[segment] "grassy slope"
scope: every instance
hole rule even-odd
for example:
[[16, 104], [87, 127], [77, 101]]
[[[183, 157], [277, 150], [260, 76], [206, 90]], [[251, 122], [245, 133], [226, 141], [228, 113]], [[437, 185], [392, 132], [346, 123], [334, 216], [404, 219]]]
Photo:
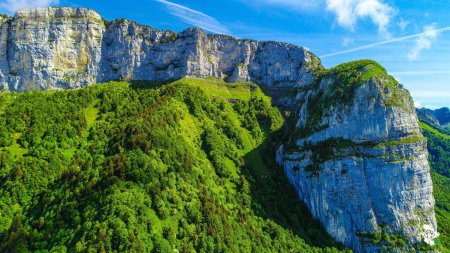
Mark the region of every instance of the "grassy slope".
[[42, 92], [0, 95], [0, 99], [7, 100], [2, 106], [10, 122], [2, 122], [15, 137], [12, 145], [0, 151], [0, 251], [40, 250], [94, 252], [119, 250], [169, 252], [172, 247], [184, 252], [194, 250], [208, 252], [247, 251], [266, 251], [321, 252], [323, 247], [337, 246], [298, 200], [295, 190], [289, 186], [282, 169], [273, 164], [274, 141], [269, 138], [281, 126], [280, 114], [268, 104], [270, 100], [255, 86], [248, 84], [229, 85], [216, 80], [183, 79], [164, 86], [154, 85], [150, 88], [131, 86], [126, 83], [113, 83], [76, 90], [47, 93]]
[[420, 122], [420, 125], [422, 129], [426, 131], [431, 132], [431, 134], [432, 134], [445, 139], [450, 139], [450, 135], [448, 135], [429, 125], [423, 122]]
[[[269, 97], [265, 96], [263, 92], [256, 86], [252, 83], [245, 82], [241, 83], [232, 83], [232, 84], [213, 78], [208, 79], [182, 79], [174, 83], [188, 84], [195, 87], [199, 87], [203, 91], [209, 96], [225, 101], [241, 100], [248, 101], [253, 96], [260, 98], [269, 103], [271, 102]], [[243, 146], [239, 153], [243, 156], [247, 156], [247, 163], [255, 168], [258, 172], [263, 173], [268, 170], [268, 169], [263, 161], [259, 152], [250, 152], [256, 150], [261, 143], [257, 143], [251, 135], [249, 130], [241, 127], [239, 121], [239, 116], [233, 110], [231, 106], [227, 106], [226, 109], [238, 129], [243, 141]]]
[[[441, 245], [441, 252], [450, 252], [450, 178], [444, 175], [449, 175], [446, 173], [450, 168], [440, 168], [447, 163], [443, 163], [442, 159], [448, 159], [450, 151], [450, 146], [444, 146], [449, 144], [450, 136], [421, 121], [420, 125], [424, 131], [424, 135], [428, 138], [428, 149], [431, 154], [430, 158], [432, 166], [432, 176], [433, 180], [434, 194], [436, 201], [436, 216], [438, 223], [438, 229], [440, 236], [437, 241], [437, 245]], [[445, 140], [447, 140], [447, 144], [446, 144]]]

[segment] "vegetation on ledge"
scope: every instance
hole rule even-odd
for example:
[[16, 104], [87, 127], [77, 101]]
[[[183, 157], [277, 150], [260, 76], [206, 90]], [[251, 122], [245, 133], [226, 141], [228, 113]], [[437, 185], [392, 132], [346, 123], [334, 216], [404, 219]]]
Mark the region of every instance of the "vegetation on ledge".
[[[409, 110], [409, 106], [412, 102], [409, 92], [391, 76], [387, 74], [386, 70], [377, 62], [370, 60], [360, 60], [342, 64], [328, 70], [324, 69], [318, 71], [317, 77], [313, 86], [318, 93], [310, 99], [308, 105], [308, 119], [306, 128], [312, 133], [323, 127], [318, 124], [326, 112], [332, 107], [345, 106], [343, 107], [351, 106], [355, 95], [356, 89], [371, 80], [380, 85], [380, 92], [386, 107], [399, 107], [405, 110]], [[322, 89], [318, 86], [325, 80], [330, 80], [331, 84]]]

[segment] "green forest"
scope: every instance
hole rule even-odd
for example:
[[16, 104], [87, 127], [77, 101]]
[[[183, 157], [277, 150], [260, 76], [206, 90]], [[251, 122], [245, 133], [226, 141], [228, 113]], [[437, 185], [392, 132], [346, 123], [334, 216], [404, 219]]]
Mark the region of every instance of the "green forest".
[[423, 134], [427, 137], [428, 143], [429, 159], [432, 169], [433, 187], [436, 204], [436, 216], [438, 223], [438, 232], [441, 234], [436, 243], [441, 246], [440, 250], [444, 252], [450, 252], [450, 135], [445, 130], [422, 121], [420, 124], [423, 130]]
[[[112, 82], [69, 91], [9, 93], [0, 94], [0, 252], [303, 252], [351, 252], [330, 237], [318, 222], [314, 220], [285, 177], [283, 169], [275, 165], [275, 149], [285, 140], [290, 113], [273, 107], [270, 98], [264, 95], [259, 87], [251, 83], [230, 84], [214, 79], [185, 79], [167, 83], [131, 82]], [[436, 242], [442, 251], [450, 247], [450, 136], [444, 131], [422, 122], [421, 126], [428, 140], [440, 237]]]
[[256, 85], [248, 83], [229, 84], [213, 79], [182, 79], [175, 82], [163, 84], [142, 82], [127, 83], [113, 82], [70, 91], [11, 93], [0, 94], [0, 252], [342, 252], [350, 252], [341, 245], [333, 241], [317, 221], [312, 218], [305, 205], [300, 202], [295, 191], [289, 184], [282, 171], [274, 162], [275, 149], [283, 138], [283, 117]]

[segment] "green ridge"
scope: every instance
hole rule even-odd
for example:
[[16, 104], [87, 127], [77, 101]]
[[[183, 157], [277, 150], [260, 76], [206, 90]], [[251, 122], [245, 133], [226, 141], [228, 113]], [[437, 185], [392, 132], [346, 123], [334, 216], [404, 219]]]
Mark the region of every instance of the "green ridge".
[[433, 188], [433, 192], [436, 202], [436, 207], [435, 209], [438, 226], [438, 231], [441, 235], [435, 241], [441, 252], [450, 252], [450, 198], [449, 200], [450, 192], [450, 140], [447, 135], [444, 134], [439, 130], [421, 122], [421, 126], [424, 134], [427, 138], [430, 164], [432, 169]]
[[[7, 252], [206, 252], [339, 252], [345, 249], [330, 238], [318, 222], [312, 218], [305, 205], [300, 202], [294, 189], [289, 185], [282, 169], [275, 164], [273, 155], [280, 139], [283, 118], [257, 86], [249, 83], [227, 84], [214, 79], [182, 79], [169, 84], [138, 82], [134, 84], [115, 82], [70, 91], [34, 92], [0, 95], [3, 100], [5, 95], [10, 102], [2, 105], [3, 114], [0, 118], [0, 135], [4, 140], [0, 149], [0, 252]], [[7, 150], [12, 144], [28, 151], [18, 156]]]
[[446, 139], [450, 139], [450, 135], [444, 133], [423, 122], [420, 122], [420, 125], [423, 130], [429, 132], [434, 135], [441, 138]]

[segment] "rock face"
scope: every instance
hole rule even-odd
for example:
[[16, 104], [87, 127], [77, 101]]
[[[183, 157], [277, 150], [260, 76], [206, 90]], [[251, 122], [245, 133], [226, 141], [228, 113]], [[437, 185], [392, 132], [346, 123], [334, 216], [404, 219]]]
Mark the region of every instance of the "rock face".
[[95, 82], [101, 57], [101, 48], [104, 25], [100, 15], [91, 10], [85, 9], [63, 8], [50, 8], [46, 9], [38, 8], [18, 11], [14, 17], [1, 25], [0, 32], [0, 83], [14, 91], [60, 88], [74, 88], [87, 85]]
[[160, 31], [124, 19], [115, 21], [106, 27], [99, 14], [91, 10], [62, 7], [64, 8], [41, 8], [21, 10], [12, 18], [6, 22], [0, 22], [0, 83], [12, 91], [23, 91], [37, 89], [75, 88], [101, 82], [119, 79], [124, 80], [144, 80], [163, 81], [188, 77], [212, 77], [222, 78], [232, 81], [251, 81], [273, 87], [296, 87], [310, 84], [314, 78], [310, 70], [312, 64], [318, 60], [304, 48], [277, 42], [260, 42], [236, 39], [222, 35], [207, 35], [199, 29], [189, 29], [177, 34], [170, 31]]
[[[357, 252], [384, 252], [390, 249], [386, 244], [391, 243], [391, 247], [403, 247], [403, 243], [392, 242], [400, 237], [411, 246], [423, 240], [431, 244], [437, 235], [430, 169], [427, 160], [426, 142], [421, 134], [412, 100], [407, 92], [377, 64], [369, 61], [361, 61], [340, 66], [323, 76], [312, 89], [299, 93], [296, 101], [300, 105], [297, 132], [293, 137], [290, 144], [282, 146], [278, 151], [277, 160], [283, 166], [291, 184], [296, 188], [300, 198], [305, 202], [314, 216], [321, 221], [332, 236]], [[391, 240], [379, 240], [383, 233], [389, 234]], [[358, 76], [357, 80], [345, 79], [345, 76], [353, 77]]]
[[284, 103], [294, 111], [295, 124], [290, 142], [281, 146], [277, 153], [277, 161], [283, 166], [290, 181], [316, 218], [321, 221], [332, 236], [357, 252], [376, 252], [407, 244], [409, 249], [422, 240], [431, 243], [437, 235], [429, 165], [427, 161], [426, 143], [421, 134], [410, 94], [387, 74], [382, 67], [371, 61], [353, 62], [324, 72], [319, 59], [303, 48], [278, 42], [260, 42], [236, 39], [225, 35], [208, 35], [197, 29], [188, 29], [177, 34], [170, 31], [161, 31], [123, 19], [107, 24], [96, 12], [86, 9], [62, 8], [39, 8], [19, 11], [14, 17], [7, 19], [0, 17], [0, 86], [11, 91], [69, 89], [112, 80], [143, 80], [164, 81], [187, 77], [214, 77], [232, 81], [252, 81], [270, 89], [298, 91], [295, 99], [284, 98]]

